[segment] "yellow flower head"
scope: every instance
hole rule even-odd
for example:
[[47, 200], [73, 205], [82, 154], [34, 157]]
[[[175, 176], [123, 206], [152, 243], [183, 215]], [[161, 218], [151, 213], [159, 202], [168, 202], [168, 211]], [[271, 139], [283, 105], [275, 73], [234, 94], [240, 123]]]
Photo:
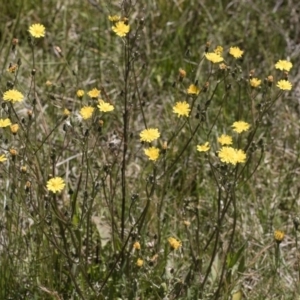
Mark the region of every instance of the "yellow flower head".
[[92, 117], [92, 115], [94, 111], [94, 107], [89, 106], [85, 106], [79, 111], [81, 112], [79, 112], [82, 118], [86, 120]]
[[223, 57], [220, 56], [220, 55], [213, 52], [209, 52], [211, 53], [206, 53], [205, 55], [206, 59], [212, 62], [213, 63], [218, 63], [223, 61]]
[[97, 106], [101, 112], [109, 112], [114, 110], [114, 106], [100, 99], [99, 102], [99, 104]]
[[284, 237], [284, 232], [279, 230], [275, 230], [274, 234], [274, 238], [277, 243], [281, 243], [283, 241]]
[[223, 47], [221, 46], [217, 46], [214, 51], [214, 53], [215, 53], [221, 56], [223, 52]]
[[261, 84], [261, 80], [257, 78], [254, 78], [250, 79], [250, 85], [255, 88], [259, 86]]
[[238, 121], [234, 122], [232, 126], [231, 126], [235, 132], [240, 133], [246, 131], [248, 131], [250, 127], [250, 124], [247, 123], [243, 121]]
[[159, 149], [155, 147], [151, 147], [147, 149], [144, 149], [144, 152], [147, 157], [148, 155], [149, 160], [156, 161], [158, 159], [159, 155]]
[[[84, 93], [84, 90], [80, 89], [78, 90], [77, 90], [76, 94], [78, 98], [80, 98], [81, 99], [84, 95], [85, 91]], [[94, 97], [96, 98], [99, 96]], [[91, 92], [90, 90], [89, 94]]]
[[99, 90], [96, 88], [93, 89], [88, 92], [88, 96], [92, 98], [98, 98], [100, 94], [100, 90]]
[[292, 63], [286, 60], [280, 60], [275, 64], [275, 68], [280, 70], [289, 72], [293, 65]]
[[1, 155], [0, 156], [0, 162], [3, 162], [7, 160], [6, 156], [3, 154]]
[[232, 143], [232, 137], [228, 135], [223, 134], [218, 138], [218, 142], [222, 145], [231, 145]]
[[40, 38], [45, 36], [45, 29], [44, 25], [40, 24], [34, 24], [30, 26], [28, 32], [29, 30], [30, 35], [34, 37], [35, 38]]
[[218, 153], [218, 157], [220, 158], [221, 162], [225, 163], [229, 163], [235, 165], [238, 163], [244, 163], [246, 159], [246, 155], [243, 150], [238, 150], [231, 147], [225, 146], [223, 147], [222, 147]]
[[117, 15], [109, 15], [108, 17], [109, 21], [114, 22], [120, 21], [121, 17]]
[[11, 90], [6, 91], [3, 96], [3, 100], [8, 101], [14, 102], [13, 103], [22, 101], [24, 97], [23, 94], [15, 89], [11, 89]]
[[178, 240], [172, 237], [169, 237], [168, 240], [169, 243], [171, 248], [174, 250], [176, 250], [182, 246], [182, 245], [181, 241]]
[[54, 193], [59, 192], [63, 190], [65, 186], [65, 184], [64, 180], [60, 177], [55, 177], [48, 180], [47, 185], [47, 190], [52, 192]]
[[187, 93], [193, 95], [198, 95], [200, 93], [200, 89], [196, 86], [197, 85], [191, 84], [187, 90]]
[[189, 116], [190, 108], [189, 104], [185, 101], [181, 102], [177, 102], [173, 108], [173, 113], [177, 114], [178, 116], [179, 117], [184, 116], [188, 117]]
[[3, 128], [11, 125], [11, 122], [9, 118], [5, 118], [7, 119], [0, 119], [0, 128]]
[[133, 248], [136, 250], [140, 250], [141, 248], [141, 246], [139, 242], [135, 242], [133, 245]]
[[138, 267], [142, 267], [144, 263], [145, 262], [141, 259], [139, 257], [136, 263], [136, 264]]
[[237, 59], [237, 58], [241, 58], [244, 52], [245, 51], [243, 51], [238, 47], [230, 47], [229, 54], [233, 56], [233, 57]]
[[14, 124], [10, 126], [10, 129], [13, 134], [16, 134], [19, 129], [19, 125], [18, 124]]
[[278, 82], [276, 86], [280, 89], [282, 90], [286, 90], [288, 91], [292, 89], [292, 85], [291, 82], [290, 82], [287, 80], [282, 80], [278, 81]]
[[125, 24], [123, 21], [120, 21], [116, 23], [115, 26], [112, 27], [112, 29], [118, 36], [122, 37], [126, 36], [126, 35], [130, 30], [130, 26]]
[[159, 138], [160, 137], [160, 133], [159, 133], [158, 129], [150, 128], [148, 129], [144, 129], [140, 134], [140, 141], [149, 142], [151, 142]]
[[207, 152], [210, 148], [209, 142], [207, 142], [201, 145], [197, 145], [197, 151], [202, 152]]

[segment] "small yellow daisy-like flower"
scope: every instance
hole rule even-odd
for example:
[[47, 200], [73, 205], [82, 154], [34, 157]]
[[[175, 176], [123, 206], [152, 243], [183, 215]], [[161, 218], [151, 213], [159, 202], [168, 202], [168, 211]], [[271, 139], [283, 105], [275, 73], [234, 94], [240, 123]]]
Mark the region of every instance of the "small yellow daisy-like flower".
[[226, 147], [222, 147], [218, 153], [218, 157], [220, 158], [221, 162], [226, 163], [230, 163], [234, 165], [236, 165], [236, 154], [235, 149], [231, 147], [225, 146]]
[[286, 60], [280, 60], [275, 64], [275, 68], [281, 70], [281, 71], [285, 71], [289, 72], [293, 65], [292, 63]]
[[98, 98], [100, 94], [100, 90], [99, 90], [96, 88], [93, 89], [88, 92], [88, 96], [92, 98]]
[[6, 91], [3, 96], [3, 100], [8, 101], [14, 102], [13, 103], [22, 101], [24, 97], [22, 93], [15, 89], [11, 89], [11, 90]]
[[173, 249], [171, 250], [176, 250], [182, 246], [182, 245], [181, 241], [178, 240], [172, 237], [169, 237], [168, 240], [169, 243], [171, 248]]
[[221, 162], [225, 163], [229, 163], [233, 165], [235, 165], [238, 163], [244, 163], [246, 159], [246, 155], [244, 151], [240, 149], [239, 150], [237, 149], [231, 148], [233, 147], [223, 146], [218, 153], [218, 157], [220, 158]]
[[138, 241], [133, 244], [133, 248], [136, 250], [140, 250], [141, 248], [141, 246], [139, 242]]
[[209, 52], [211, 53], [206, 53], [205, 55], [206, 59], [212, 62], [213, 63], [218, 63], [223, 61], [223, 57], [220, 56], [220, 55], [213, 52]]
[[191, 84], [187, 90], [187, 93], [193, 95], [198, 95], [200, 93], [200, 89], [196, 86], [197, 85]]
[[[77, 97], [81, 99], [84, 95], [85, 94], [84, 90], [80, 89], [76, 92]], [[92, 94], [93, 96], [93, 90], [91, 91], [89, 92], [90, 94], [92, 92]], [[99, 96], [97, 95], [95, 98], [96, 98]], [[90, 96], [90, 97], [94, 98], [91, 96]], [[99, 93], [100, 95], [100, 90]]]
[[232, 137], [228, 135], [223, 134], [218, 138], [218, 142], [222, 145], [231, 145], [232, 143]]
[[284, 232], [279, 230], [275, 230], [274, 233], [274, 238], [277, 243], [281, 243], [283, 241], [284, 237]]
[[189, 104], [185, 101], [181, 102], [177, 102], [173, 108], [173, 113], [177, 114], [178, 117], [184, 116], [188, 117], [189, 116], [190, 108]]
[[44, 25], [40, 24], [34, 24], [30, 26], [28, 30], [32, 37], [33, 36], [35, 38], [40, 38], [45, 36], [45, 29]]
[[65, 184], [64, 180], [60, 177], [55, 177], [48, 180], [47, 185], [47, 190], [53, 192], [53, 193], [60, 192], [64, 189], [65, 185]]
[[261, 80], [257, 78], [251, 78], [253, 79], [249, 79], [251, 80], [249, 81], [251, 86], [255, 88], [259, 86], [260, 86], [261, 82]]
[[63, 112], [63, 115], [66, 117], [68, 117], [71, 113], [66, 107]]
[[207, 142], [201, 145], [197, 145], [197, 151], [202, 152], [207, 152], [210, 148], [209, 142]]
[[144, 263], [145, 262], [141, 259], [139, 257], [136, 263], [136, 264], [138, 267], [142, 267]]
[[292, 89], [292, 85], [291, 82], [290, 82], [287, 80], [282, 80], [278, 81], [276, 86], [280, 89], [282, 90], [286, 90], [288, 91]]
[[114, 106], [100, 99], [99, 102], [99, 104], [97, 106], [101, 112], [109, 112], [114, 110]]
[[246, 131], [248, 131], [250, 127], [250, 124], [246, 123], [248, 122], [241, 121], [237, 121], [235, 122], [234, 122], [232, 126], [231, 126], [235, 132], [240, 133]]
[[235, 150], [236, 155], [236, 159], [235, 157], [237, 163], [245, 163], [246, 159], [246, 155], [244, 151], [240, 149], [236, 150], [238, 149]]
[[85, 106], [79, 111], [81, 112], [79, 112], [82, 118], [86, 120], [92, 117], [92, 115], [94, 111], [94, 107], [89, 106]]
[[3, 154], [1, 155], [0, 156], [0, 162], [3, 162], [7, 160], [6, 156]]
[[215, 53], [221, 56], [223, 52], [223, 47], [221, 46], [217, 46], [214, 51], [214, 53]]
[[127, 35], [127, 34], [130, 30], [130, 26], [125, 24], [123, 21], [120, 21], [116, 23], [115, 26], [112, 27], [112, 29], [118, 36], [123, 37]]
[[237, 59], [237, 58], [241, 58], [244, 52], [245, 51], [243, 51], [238, 47], [230, 47], [229, 54], [233, 56], [233, 57]]
[[149, 160], [156, 161], [158, 159], [159, 155], [159, 149], [155, 147], [151, 147], [147, 149], [144, 149], [144, 152], [147, 157], [148, 155]]
[[11, 132], [14, 134], [16, 134], [19, 129], [19, 125], [17, 124], [12, 124], [10, 127]]
[[7, 119], [0, 119], [0, 128], [3, 128], [11, 125], [12, 124], [9, 118], [5, 118]]
[[159, 138], [160, 137], [160, 133], [159, 133], [158, 129], [150, 128], [148, 129], [144, 129], [140, 134], [140, 141], [149, 142], [151, 142]]

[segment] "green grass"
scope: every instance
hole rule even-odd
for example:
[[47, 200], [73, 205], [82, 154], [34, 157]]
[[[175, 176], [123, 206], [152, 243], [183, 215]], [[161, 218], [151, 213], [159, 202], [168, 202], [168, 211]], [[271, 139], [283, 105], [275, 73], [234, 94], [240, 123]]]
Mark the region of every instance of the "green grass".
[[[297, 96], [299, 25], [299, 4], [295, 1], [274, 4], [264, 1], [151, 1], [94, 1], [16, 1], [12, 3], [0, 0], [0, 63], [1, 119], [9, 118], [13, 124], [19, 124], [19, 131], [13, 136], [9, 127], [0, 128], [1, 144], [0, 154], [7, 156], [7, 161], [1, 162], [0, 177], [1, 188], [0, 247], [0, 299], [296, 299], [300, 298], [299, 283], [298, 233], [299, 111]], [[221, 163], [217, 153], [221, 147], [216, 138], [225, 133], [233, 136], [233, 147], [245, 150], [247, 162], [234, 165]], [[161, 136], [150, 145], [160, 149], [160, 157], [155, 163], [143, 153], [150, 143], [141, 143], [139, 133], [146, 128], [157, 128]], [[278, 59], [291, 59], [294, 66], [287, 77], [293, 84], [292, 92], [282, 92], [275, 85], [285, 75], [274, 67]], [[117, 37], [107, 16], [116, 14], [128, 18], [130, 33], [124, 38]], [[220, 44], [228, 70], [221, 71], [218, 64], [211, 64], [204, 56], [207, 45], [210, 53]], [[113, 112], [99, 112], [96, 99], [91, 99], [86, 93], [95, 87], [101, 90], [101, 99], [114, 105]], [[191, 109], [190, 117], [178, 118], [172, 111], [177, 101], [187, 101]], [[31, 39], [27, 29], [36, 22], [46, 26], [46, 37], [39, 39]], [[21, 103], [4, 102], [2, 95], [13, 87], [25, 95]], [[55, 194], [47, 189], [47, 180], [59, 176], [67, 183], [63, 190]], [[250, 130], [239, 134], [232, 132], [231, 124], [240, 119], [251, 124]], [[96, 108], [91, 119], [84, 120], [78, 116], [83, 105]], [[252, 71], [262, 81], [261, 88], [254, 89], [249, 86], [249, 75]], [[245, 50], [242, 58], [237, 60], [227, 53], [233, 45]], [[201, 90], [199, 95], [189, 96], [186, 91], [190, 84], [196, 84]], [[178, 239], [183, 245], [173, 251], [168, 241], [169, 236]], [[282, 230], [286, 235], [280, 244], [274, 240], [274, 230]], [[210, 142], [210, 150], [205, 153], [196, 151], [196, 145]], [[179, 67], [187, 71], [187, 76], [179, 80]], [[10, 65], [19, 65], [16, 73], [6, 71]], [[75, 95], [78, 89], [86, 91], [82, 100]], [[266, 78], [274, 75], [274, 84], [269, 86]], [[12, 38], [18, 38], [17, 46], [12, 50]], [[136, 251], [133, 246], [137, 240], [142, 248]], [[135, 265], [138, 259], [144, 260], [141, 267]], [[16, 156], [11, 155], [10, 148], [18, 151]], [[64, 116], [64, 108], [72, 113]]]

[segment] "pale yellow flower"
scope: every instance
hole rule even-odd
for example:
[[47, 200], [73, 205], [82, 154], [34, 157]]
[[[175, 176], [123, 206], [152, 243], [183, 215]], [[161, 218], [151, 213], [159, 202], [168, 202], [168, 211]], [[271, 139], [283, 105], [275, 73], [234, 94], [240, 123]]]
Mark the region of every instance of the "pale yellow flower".
[[136, 263], [136, 264], [138, 267], [142, 267], [144, 263], [145, 262], [141, 259], [139, 257]]
[[55, 177], [48, 180], [47, 185], [47, 189], [50, 191], [54, 193], [59, 192], [63, 190], [65, 186], [65, 184], [64, 180], [60, 177]]
[[229, 54], [233, 56], [235, 58], [241, 58], [244, 52], [245, 51], [243, 51], [238, 47], [230, 47]]
[[218, 142], [222, 145], [231, 145], [232, 143], [232, 137], [228, 135], [223, 134], [218, 138]]
[[33, 36], [35, 38], [40, 38], [45, 36], [45, 29], [44, 25], [40, 24], [34, 24], [30, 26], [28, 30], [32, 37]]
[[189, 104], [185, 101], [181, 102], [177, 102], [173, 108], [173, 113], [177, 114], [178, 116], [179, 117], [184, 116], [188, 117], [189, 116], [190, 108]]
[[144, 129], [140, 134], [140, 140], [146, 142], [151, 142], [159, 138], [160, 137], [160, 133], [159, 133], [158, 129], [152, 128], [148, 128], [150, 129]]
[[155, 147], [151, 147], [147, 149], [144, 149], [144, 151], [145, 155], [150, 159], [148, 160], [156, 161], [158, 159], [159, 155], [159, 149]]
[[112, 29], [118, 36], [123, 37], [127, 35], [127, 34], [130, 30], [130, 26], [125, 24], [123, 21], [120, 21], [116, 23], [115, 26], [112, 27]]
[[0, 128], [2, 128], [10, 126], [12, 124], [9, 118], [5, 118], [7, 119], [0, 119]]
[[3, 100], [8, 101], [14, 102], [13, 103], [22, 101], [24, 97], [22, 93], [15, 89], [11, 89], [11, 90], [6, 91], [3, 96]]
[[219, 55], [213, 52], [209, 52], [211, 53], [206, 53], [205, 55], [206, 59], [212, 62], [213, 63], [218, 63], [223, 61], [223, 57], [222, 57]]
[[235, 132], [240, 133], [246, 131], [248, 131], [250, 127], [250, 124], [246, 122], [242, 121], [238, 121], [234, 122], [232, 126], [231, 126]]
[[284, 60], [280, 60], [275, 64], [275, 68], [280, 70], [289, 72], [293, 65], [290, 61]]
[[104, 101], [100, 99], [99, 102], [99, 104], [97, 106], [101, 112], [109, 112], [114, 110], [114, 106], [109, 103], [105, 102]]
[[178, 240], [172, 237], [169, 237], [168, 240], [169, 243], [171, 248], [174, 250], [176, 250], [182, 246], [182, 245], [181, 241]]
[[210, 148], [209, 142], [207, 142], [201, 145], [197, 145], [197, 151], [202, 152], [207, 152]]
[[198, 95], [200, 93], [200, 89], [196, 86], [197, 85], [191, 84], [187, 90], [187, 93], [193, 95]]
[[292, 89], [292, 85], [291, 82], [290, 82], [287, 80], [282, 80], [278, 81], [278, 82], [276, 86], [280, 89], [282, 90], [286, 90], [288, 91]]
[[82, 118], [86, 120], [92, 117], [92, 115], [94, 111], [94, 107], [89, 106], [85, 106], [79, 111], [81, 112], [79, 112]]
[[261, 80], [257, 78], [253, 78], [251, 79], [250, 80], [250, 85], [255, 88], [261, 85]]
[[100, 90], [99, 90], [96, 88], [93, 89], [88, 92], [88, 96], [92, 98], [98, 98], [100, 94]]

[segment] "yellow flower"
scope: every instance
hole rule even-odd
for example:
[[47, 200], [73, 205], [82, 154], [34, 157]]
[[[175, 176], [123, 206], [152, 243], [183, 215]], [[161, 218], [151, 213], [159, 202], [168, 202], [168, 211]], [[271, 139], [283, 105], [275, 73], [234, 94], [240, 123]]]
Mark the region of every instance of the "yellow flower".
[[197, 145], [197, 151], [202, 152], [207, 152], [210, 148], [209, 142], [207, 142], [201, 145]]
[[278, 81], [277, 85], [276, 85], [279, 89], [284, 90], [291, 90], [292, 88], [292, 86], [291, 82], [290, 82], [287, 80], [282, 80]]
[[34, 24], [30, 26], [28, 30], [32, 37], [33, 36], [35, 38], [40, 38], [45, 36], [45, 29], [44, 25], [40, 24]]
[[6, 91], [3, 96], [3, 100], [8, 101], [14, 102], [13, 103], [22, 101], [24, 97], [23, 94], [15, 89], [11, 89], [11, 90]]
[[158, 129], [150, 128], [148, 129], [144, 129], [140, 134], [140, 141], [151, 142], [159, 138], [160, 137], [160, 133], [159, 133]]
[[228, 135], [223, 134], [218, 138], [218, 142], [222, 145], [231, 145], [232, 143], [232, 137]]
[[243, 51], [238, 47], [230, 47], [229, 54], [230, 54], [235, 58], [241, 58], [244, 52], [245, 51]]
[[286, 60], [280, 60], [275, 64], [275, 68], [283, 71], [284, 70], [288, 72], [289, 72], [293, 65], [292, 63]]
[[11, 125], [11, 123], [10, 119], [6, 118], [7, 119], [0, 119], [0, 128], [3, 128]]
[[222, 57], [219, 55], [213, 52], [209, 52], [211, 53], [206, 53], [205, 55], [206, 59], [212, 62], [213, 63], [218, 63], [223, 61], [223, 57]]
[[66, 117], [68, 117], [71, 113], [66, 107], [63, 112], [63, 115]]
[[121, 17], [120, 19], [120, 16], [116, 15], [109, 15], [108, 17], [109, 21], [114, 22], [120, 21]]
[[170, 246], [173, 250], [177, 250], [178, 248], [182, 246], [182, 245], [181, 241], [178, 240], [172, 237], [170, 237], [169, 239], [168, 237], [168, 241], [170, 245]]
[[261, 80], [257, 78], [254, 78], [250, 79], [250, 85], [255, 88], [259, 86], [261, 84]]
[[63, 190], [65, 186], [65, 184], [64, 180], [60, 177], [56, 177], [49, 179], [47, 183], [47, 187], [48, 191], [50, 191], [54, 193], [59, 192]]
[[79, 111], [81, 112], [79, 112], [83, 119], [87, 120], [87, 119], [91, 118], [92, 115], [94, 111], [94, 107], [89, 106], [85, 106]]
[[114, 106], [100, 99], [99, 102], [99, 104], [97, 106], [101, 112], [109, 112], [114, 110]]
[[189, 116], [190, 108], [189, 104], [185, 101], [181, 102], [177, 102], [173, 108], [173, 113], [177, 114], [178, 116], [179, 117], [184, 116], [188, 117]]
[[187, 90], [188, 95], [189, 94], [198, 95], [200, 93], [200, 89], [198, 87], [193, 84], [191, 84]]
[[250, 124], [247, 123], [243, 121], [238, 121], [234, 122], [232, 126], [234, 131], [238, 133], [240, 133], [244, 131], [248, 131], [250, 127]]
[[144, 263], [145, 262], [141, 259], [139, 257], [136, 263], [136, 264], [138, 267], [142, 267]]
[[275, 230], [274, 234], [274, 238], [276, 242], [281, 243], [284, 238], [284, 232], [279, 230]]
[[6, 156], [3, 154], [1, 155], [0, 156], [0, 162], [3, 162], [7, 160]]
[[236, 163], [244, 163], [246, 160], [246, 155], [244, 151], [240, 149], [236, 150], [235, 149], [236, 155]]
[[126, 36], [126, 35], [129, 31], [130, 30], [130, 26], [125, 24], [123, 21], [120, 21], [116, 23], [115, 26], [112, 27], [112, 29], [118, 36], [122, 37]]
[[16, 134], [19, 129], [19, 125], [18, 124], [14, 124], [10, 126], [10, 129], [13, 134]]
[[214, 53], [215, 53], [221, 56], [223, 52], [223, 47], [221, 46], [217, 46], [214, 51]]
[[133, 248], [136, 250], [140, 250], [141, 248], [141, 246], [139, 242], [135, 242], [133, 245]]
[[88, 96], [92, 98], [97, 98], [100, 94], [100, 90], [99, 90], [96, 88], [93, 89], [88, 92]]
[[149, 160], [157, 161], [156, 160], [158, 159], [159, 155], [159, 149], [155, 147], [151, 147], [147, 149], [144, 149], [144, 152], [147, 157], [148, 155]]
[[231, 147], [225, 146], [223, 147], [222, 147], [218, 153], [218, 157], [220, 158], [221, 162], [225, 163], [229, 163], [235, 165], [238, 163], [244, 163], [246, 159], [246, 155], [243, 150], [238, 150]]
[[[84, 95], [85, 91], [84, 93], [84, 90], [80, 89], [78, 90], [77, 90], [76, 94], [78, 98], [80, 98], [81, 99]], [[93, 90], [89, 92], [90, 94]], [[99, 96], [94, 97], [96, 98]], [[90, 97], [92, 97], [91, 95]], [[100, 92], [99, 93], [100, 95]]]

